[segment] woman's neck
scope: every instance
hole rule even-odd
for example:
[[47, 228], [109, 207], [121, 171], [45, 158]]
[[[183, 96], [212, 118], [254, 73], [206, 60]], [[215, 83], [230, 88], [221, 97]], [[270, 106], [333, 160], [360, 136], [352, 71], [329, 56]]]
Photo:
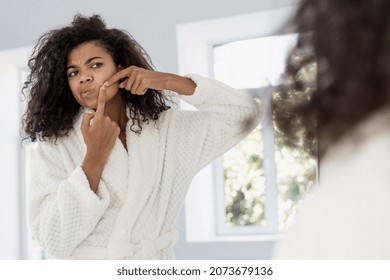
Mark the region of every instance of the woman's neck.
[[121, 95], [117, 94], [110, 102], [106, 104], [105, 111], [105, 112], [110, 118], [112, 120], [117, 123], [121, 130], [121, 131], [125, 131], [125, 129], [128, 119], [126, 112], [126, 105]]

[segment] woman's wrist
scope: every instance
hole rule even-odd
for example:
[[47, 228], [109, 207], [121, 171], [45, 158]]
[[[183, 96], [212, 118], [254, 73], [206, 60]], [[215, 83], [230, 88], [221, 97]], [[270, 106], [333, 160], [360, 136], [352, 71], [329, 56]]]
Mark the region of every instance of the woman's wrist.
[[167, 79], [165, 83], [166, 86], [165, 86], [167, 90], [170, 90], [182, 95], [191, 95], [195, 92], [196, 84], [189, 78], [180, 76], [173, 74], [168, 74]]
[[96, 192], [99, 184], [100, 180], [104, 167], [104, 163], [105, 161], [100, 158], [97, 158], [87, 152], [86, 156], [85, 157], [81, 166], [89, 182], [91, 190], [95, 192]]

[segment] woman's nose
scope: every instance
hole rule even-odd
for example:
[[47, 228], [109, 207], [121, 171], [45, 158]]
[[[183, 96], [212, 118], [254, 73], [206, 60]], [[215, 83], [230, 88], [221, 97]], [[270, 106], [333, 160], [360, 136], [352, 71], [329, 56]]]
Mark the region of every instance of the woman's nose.
[[80, 75], [80, 83], [91, 82], [93, 79], [92, 75], [89, 73], [84, 73]]

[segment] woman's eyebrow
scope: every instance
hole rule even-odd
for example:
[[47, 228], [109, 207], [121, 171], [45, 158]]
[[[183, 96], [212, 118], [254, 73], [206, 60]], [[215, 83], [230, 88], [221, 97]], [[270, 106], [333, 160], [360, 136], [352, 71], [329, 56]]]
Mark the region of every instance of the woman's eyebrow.
[[[84, 64], [86, 65], [92, 62], [93, 60], [98, 59], [102, 59], [102, 57], [95, 56], [95, 57], [90, 58], [87, 60], [86, 61]], [[75, 65], [69, 65], [68, 67], [67, 65], [67, 70], [71, 68], [77, 68], [77, 66]]]

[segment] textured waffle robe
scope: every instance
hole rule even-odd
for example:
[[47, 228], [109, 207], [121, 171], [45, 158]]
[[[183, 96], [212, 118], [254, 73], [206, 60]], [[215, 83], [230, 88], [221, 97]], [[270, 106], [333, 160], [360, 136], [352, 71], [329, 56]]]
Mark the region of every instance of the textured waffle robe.
[[174, 259], [172, 247], [178, 239], [174, 225], [192, 178], [198, 171], [241, 141], [259, 122], [260, 117], [259, 106], [253, 99], [215, 80], [201, 77], [197, 75], [186, 75], [196, 83], [194, 95], [188, 96], [179, 95], [182, 99], [196, 107], [195, 111], [170, 109], [162, 113], [157, 122], [144, 123], [140, 134], [130, 131], [131, 119], [126, 126], [126, 150], [121, 141], [117, 139], [107, 160], [96, 193], [91, 190], [86, 176], [81, 166], [86, 152], [86, 148], [80, 128], [83, 113], [91, 109], [82, 108], [75, 122], [74, 128], [65, 136], [57, 140], [38, 142], [32, 150], [31, 174], [28, 196], [28, 221], [33, 237], [48, 254], [59, 259]]

